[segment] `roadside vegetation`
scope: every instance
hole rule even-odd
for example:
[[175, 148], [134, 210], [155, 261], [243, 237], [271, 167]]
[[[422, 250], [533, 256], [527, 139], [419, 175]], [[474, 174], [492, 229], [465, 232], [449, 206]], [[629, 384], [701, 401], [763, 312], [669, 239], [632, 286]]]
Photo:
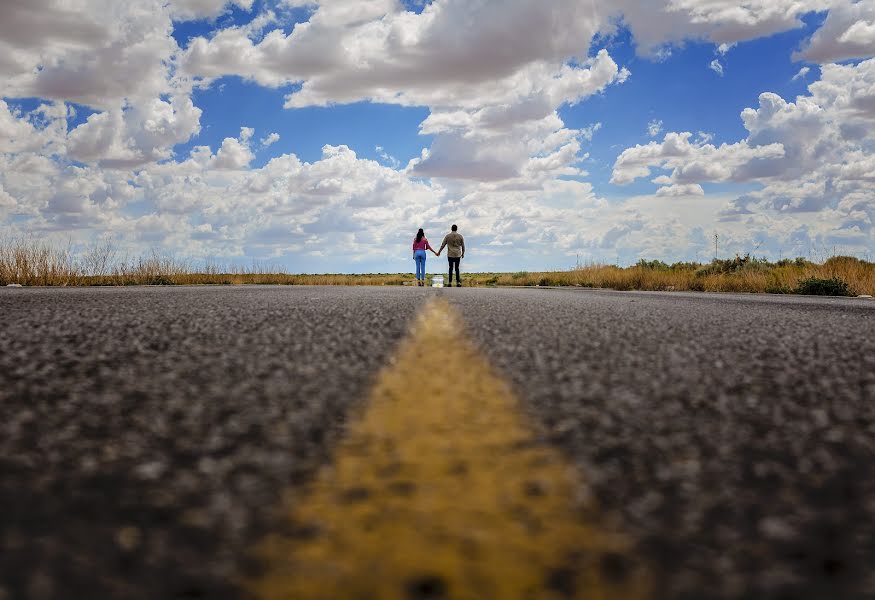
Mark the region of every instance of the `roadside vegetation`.
[[695, 263], [676, 263], [670, 265], [660, 261], [639, 261], [636, 265], [624, 268], [611, 265], [589, 265], [563, 272], [525, 272], [509, 274], [495, 274], [485, 278], [477, 277], [480, 282], [488, 285], [559, 286], [575, 286], [631, 290], [733, 292], [824, 295], [838, 296], [875, 295], [875, 263], [864, 261], [854, 257], [838, 256], [816, 263], [800, 258], [775, 262], [745, 256], [703, 264]]
[[[743, 292], [840, 296], [875, 295], [875, 263], [848, 256], [834, 256], [818, 264], [801, 258], [772, 262], [747, 255], [708, 263], [680, 263], [668, 264], [658, 260], [642, 260], [630, 267], [594, 264], [559, 272], [464, 273], [465, 284], [469, 286], [567, 286], [632, 290], [676, 291]], [[348, 275], [340, 274], [300, 274], [278, 273], [276, 269], [255, 264], [249, 267], [230, 267], [207, 263], [195, 263], [156, 253], [136, 258], [119, 257], [111, 240], [103, 240], [77, 256], [71, 250], [32, 240], [0, 240], [0, 285], [80, 286], [177, 285], [217, 284], [221, 285], [262, 284], [293, 285], [412, 285], [413, 273]]]

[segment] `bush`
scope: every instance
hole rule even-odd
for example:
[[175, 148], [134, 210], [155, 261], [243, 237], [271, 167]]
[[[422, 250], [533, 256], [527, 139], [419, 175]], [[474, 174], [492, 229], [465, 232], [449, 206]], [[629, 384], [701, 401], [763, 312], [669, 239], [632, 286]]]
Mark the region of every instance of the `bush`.
[[826, 260], [823, 264], [824, 267], [831, 268], [846, 266], [857, 266], [866, 264], [866, 261], [852, 256], [835, 256]]
[[785, 285], [777, 283], [766, 285], [764, 292], [768, 294], [787, 294], [794, 293], [792, 289]]
[[669, 265], [662, 261], [658, 260], [647, 261], [646, 259], [641, 259], [636, 263], [636, 267], [651, 270], [668, 270], [670, 269]]
[[735, 273], [743, 271], [764, 271], [770, 268], [768, 261], [762, 258], [751, 257], [748, 253], [743, 256], [737, 255], [731, 259], [715, 259], [709, 264], [698, 269], [695, 274], [698, 277], [703, 277], [709, 275]]
[[701, 264], [696, 262], [686, 262], [680, 261], [672, 264], [669, 268], [674, 271], [685, 271], [696, 270], [701, 267]]
[[794, 291], [796, 294], [826, 296], [851, 296], [855, 295], [852, 291], [847, 283], [838, 277], [834, 277], [829, 279], [823, 279], [813, 277], [800, 281]]

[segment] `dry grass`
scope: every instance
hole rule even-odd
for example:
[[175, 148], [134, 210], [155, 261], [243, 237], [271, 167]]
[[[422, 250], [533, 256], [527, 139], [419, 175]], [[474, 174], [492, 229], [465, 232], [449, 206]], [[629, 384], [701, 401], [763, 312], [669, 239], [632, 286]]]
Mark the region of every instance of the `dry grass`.
[[[0, 240], [0, 285], [14, 284], [51, 286], [136, 285], [232, 285], [255, 284], [296, 285], [412, 285], [414, 277], [411, 273], [350, 275], [340, 274], [288, 274], [255, 265], [249, 268], [224, 268], [213, 264], [199, 265], [155, 253], [133, 260], [117, 258], [112, 242], [104, 239], [77, 258], [71, 250], [28, 239]], [[802, 281], [812, 277], [824, 279], [838, 278], [847, 283], [855, 294], [875, 295], [875, 263], [839, 256], [818, 264], [800, 259], [772, 263], [747, 257], [706, 264], [681, 263], [669, 266], [658, 261], [642, 261], [637, 265], [625, 268], [609, 265], [591, 265], [562, 272], [464, 273], [466, 286], [571, 286], [634, 290], [792, 293]]]
[[850, 257], [832, 257], [822, 264], [818, 264], [802, 260], [767, 263], [763, 261], [750, 261], [731, 271], [721, 271], [712, 265], [685, 264], [655, 268], [639, 265], [623, 268], [611, 265], [593, 265], [562, 272], [528, 272], [496, 274], [477, 274], [469, 277], [469, 282], [479, 285], [515, 286], [573, 286], [630, 290], [774, 293], [792, 293], [802, 281], [811, 278], [829, 279], [836, 277], [846, 282], [856, 294], [875, 295], [875, 264]]
[[157, 253], [131, 260], [126, 258], [117, 260], [111, 243], [103, 241], [89, 249], [79, 258], [75, 258], [69, 248], [62, 248], [30, 239], [0, 240], [0, 285], [17, 284], [28, 286], [102, 286], [147, 285], [232, 285], [255, 284], [296, 285], [400, 285], [414, 280], [413, 274], [313, 274], [303, 275], [283, 273], [263, 266], [241, 267], [224, 267], [213, 264], [199, 265]]

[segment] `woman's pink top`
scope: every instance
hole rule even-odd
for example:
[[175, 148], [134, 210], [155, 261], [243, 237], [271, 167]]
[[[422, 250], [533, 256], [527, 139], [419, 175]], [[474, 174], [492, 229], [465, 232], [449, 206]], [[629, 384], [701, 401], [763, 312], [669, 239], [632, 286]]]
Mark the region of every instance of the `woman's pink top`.
[[416, 242], [414, 237], [413, 247], [413, 251], [420, 250], [432, 249], [426, 237], [424, 237], [418, 242]]

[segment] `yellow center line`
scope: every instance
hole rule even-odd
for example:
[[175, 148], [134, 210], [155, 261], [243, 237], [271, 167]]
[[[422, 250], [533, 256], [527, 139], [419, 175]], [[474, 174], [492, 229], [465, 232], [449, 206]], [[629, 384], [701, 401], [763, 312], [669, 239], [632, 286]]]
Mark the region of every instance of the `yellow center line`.
[[[262, 573], [245, 584], [254, 597], [303, 600], [451, 598], [455, 599], [550, 598], [632, 599], [648, 597], [650, 577], [624, 537], [601, 525], [596, 508], [586, 503], [579, 474], [556, 449], [539, 441], [536, 430], [527, 425], [516, 398], [463, 333], [461, 322], [447, 303], [433, 301], [420, 316], [413, 331], [381, 374], [362, 411], [338, 446], [332, 464], [322, 469], [304, 492], [288, 499], [289, 531], [267, 536], [253, 551], [266, 567]], [[425, 380], [422, 375], [425, 365], [434, 360], [442, 363], [443, 377]]]

